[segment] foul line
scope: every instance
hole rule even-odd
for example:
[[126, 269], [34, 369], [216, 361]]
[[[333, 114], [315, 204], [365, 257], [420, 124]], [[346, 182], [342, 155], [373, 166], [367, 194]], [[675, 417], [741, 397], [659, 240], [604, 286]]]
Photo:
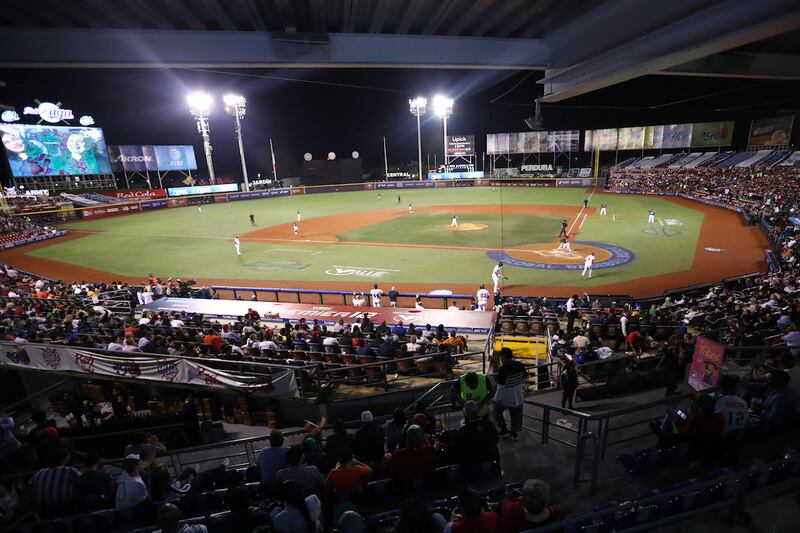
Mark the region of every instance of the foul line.
[[377, 270], [393, 272], [400, 272], [400, 270], [391, 269], [375, 267], [366, 267], [354, 266], [336, 265], [332, 265], [332, 267], [337, 268], [357, 269], [364, 270]]
[[578, 231], [580, 231], [582, 227], [588, 216], [588, 215], [585, 214], [578, 228]]
[[[578, 220], [585, 209], [585, 207], [581, 207], [581, 208], [572, 224], [566, 232], [571, 234], [575, 224]], [[593, 195], [596, 190], [596, 183], [595, 186], [590, 194], [587, 199], [590, 202]]]
[[311, 256], [317, 255], [323, 253], [320, 251], [309, 250], [295, 249], [271, 248], [263, 253], [269, 253], [277, 251], [281, 252], [298, 253], [307, 253], [313, 255]]

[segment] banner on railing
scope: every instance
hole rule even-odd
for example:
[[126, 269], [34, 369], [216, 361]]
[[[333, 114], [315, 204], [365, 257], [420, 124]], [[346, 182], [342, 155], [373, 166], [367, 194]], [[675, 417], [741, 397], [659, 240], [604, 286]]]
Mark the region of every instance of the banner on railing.
[[693, 359], [689, 373], [688, 384], [697, 391], [701, 391], [710, 388], [716, 387], [719, 379], [721, 367], [725, 350], [725, 346], [701, 336], [697, 338]]
[[284, 370], [267, 375], [252, 376], [224, 371], [186, 359], [165, 357], [155, 358], [128, 353], [112, 356], [64, 346], [33, 344], [15, 344], [9, 343], [0, 345], [2, 353], [0, 364], [17, 368], [57, 372], [74, 372], [91, 376], [105, 376], [180, 384], [254, 391], [273, 396], [294, 396], [298, 390], [293, 371]]
[[86, 219], [91, 218], [97, 218], [120, 215], [127, 214], [134, 212], [138, 212], [140, 209], [138, 203], [127, 203], [125, 204], [120, 204], [108, 207], [94, 207], [81, 210], [81, 216]]

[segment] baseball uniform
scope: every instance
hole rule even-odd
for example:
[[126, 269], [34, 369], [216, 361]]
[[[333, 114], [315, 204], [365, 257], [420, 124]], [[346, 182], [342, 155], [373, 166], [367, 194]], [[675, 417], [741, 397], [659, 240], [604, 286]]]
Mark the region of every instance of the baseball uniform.
[[498, 293], [500, 286], [502, 274], [502, 265], [498, 264], [494, 268], [492, 272], [492, 277], [494, 288], [494, 293]]
[[653, 224], [655, 221], [655, 214], [654, 210], [650, 210], [649, 212], [648, 223]]
[[592, 274], [593, 264], [595, 257], [593, 253], [591, 253], [585, 257], [584, 264], [584, 268], [582, 273], [581, 278], [588, 274], [588, 278], [592, 279]]
[[457, 217], [454, 213], [451, 218], [451, 227], [456, 227], [458, 226], [458, 222]]
[[488, 301], [490, 294], [488, 290], [484, 288], [482, 288], [477, 291], [476, 296], [477, 302], [477, 306], [480, 311], [486, 311], [488, 307]]
[[600, 214], [601, 216], [605, 216], [607, 207], [606, 204], [602, 203], [600, 207]]
[[384, 293], [382, 290], [376, 287], [370, 290], [371, 302], [372, 307], [381, 307], [381, 298]]
[[236, 250], [237, 255], [241, 255], [240, 250], [240, 239], [237, 237], [235, 237], [233, 242]]

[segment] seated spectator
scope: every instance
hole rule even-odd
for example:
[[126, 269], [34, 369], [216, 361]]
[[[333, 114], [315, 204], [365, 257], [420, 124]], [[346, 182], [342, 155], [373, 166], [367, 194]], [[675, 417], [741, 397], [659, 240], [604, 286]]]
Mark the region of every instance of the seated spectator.
[[315, 466], [302, 465], [303, 451], [301, 446], [292, 446], [288, 451], [286, 455], [286, 459], [288, 467], [277, 472], [275, 476], [275, 484], [280, 485], [286, 481], [293, 481], [303, 492], [305, 497], [311, 494], [322, 496], [324, 487], [324, 481], [320, 472]]
[[486, 418], [481, 417], [476, 403], [470, 400], [465, 403], [463, 411], [465, 419], [464, 423], [457, 429], [449, 440], [447, 449], [449, 462], [461, 465], [475, 465], [491, 461], [499, 461], [498, 443], [499, 439], [497, 431], [493, 423]]
[[337, 522], [336, 522], [339, 533], [366, 533], [366, 527], [363, 519], [359, 513], [354, 510], [347, 510], [341, 514]]
[[84, 460], [85, 466], [83, 473], [75, 480], [74, 485], [78, 503], [88, 510], [93, 510], [105, 507], [107, 502], [110, 502], [111, 497], [112, 477], [99, 466], [99, 456], [95, 453], [87, 453]]
[[678, 423], [678, 433], [684, 437], [689, 443], [691, 456], [706, 463], [713, 461], [713, 455], [721, 441], [725, 425], [722, 415], [715, 413], [715, 399], [708, 395], [703, 394], [698, 397], [696, 402], [699, 412], [689, 416], [685, 424]]
[[566, 517], [566, 513], [560, 505], [551, 503], [551, 499], [549, 486], [544, 481], [537, 479], [530, 479], [525, 482], [519, 495], [513, 494], [506, 496], [501, 505], [501, 533], [516, 533], [560, 522]]
[[351, 450], [345, 450], [340, 454], [340, 458], [335, 468], [330, 471], [326, 479], [325, 484], [327, 491], [331, 493], [358, 494], [362, 489], [362, 484], [373, 472], [372, 468], [354, 459]]
[[144, 501], [148, 498], [148, 491], [140, 472], [142, 464], [139, 455], [132, 454], [125, 457], [122, 463], [122, 467], [123, 471], [117, 480], [116, 499], [116, 504], [115, 506], [117, 510], [134, 507]]
[[394, 481], [405, 482], [413, 480], [426, 478], [432, 475], [436, 465], [436, 452], [433, 447], [425, 442], [423, 431], [419, 425], [413, 424], [408, 428], [405, 447], [398, 449], [388, 457], [386, 464], [387, 473]]
[[252, 532], [258, 527], [272, 525], [272, 519], [268, 513], [252, 507], [249, 490], [245, 486], [239, 485], [230, 488], [225, 495], [225, 504], [229, 512], [217, 518], [210, 523], [209, 527], [210, 533], [247, 532]]
[[149, 483], [148, 483], [150, 499], [157, 504], [175, 502], [179, 499], [179, 495], [172, 490], [171, 484], [171, 479], [168, 468], [165, 464], [153, 464], [150, 468]]
[[260, 470], [260, 479], [262, 486], [268, 490], [272, 489], [277, 472], [289, 466], [286, 459], [289, 448], [284, 447], [284, 438], [282, 432], [274, 429], [269, 436], [270, 446], [263, 448], [259, 455], [257, 462]]
[[446, 527], [446, 520], [438, 513], [432, 513], [428, 506], [422, 501], [416, 498], [409, 498], [403, 504], [399, 519], [391, 533], [439, 533]]
[[395, 408], [393, 411], [392, 418], [385, 423], [383, 427], [386, 436], [385, 440], [386, 444], [386, 450], [390, 453], [394, 452], [401, 444], [402, 441], [403, 429], [406, 424], [406, 415], [402, 408]]
[[0, 459], [6, 460], [16, 453], [18, 449], [22, 446], [13, 433], [15, 422], [13, 417], [0, 417]]
[[732, 375], [722, 375], [719, 381], [721, 396], [717, 398], [715, 406], [715, 412], [723, 418], [724, 426], [723, 433], [726, 437], [734, 439], [741, 437], [747, 424], [749, 409], [746, 401], [738, 396], [736, 394], [738, 383], [737, 377]]
[[760, 411], [764, 428], [768, 431], [778, 431], [786, 428], [793, 422], [796, 411], [796, 399], [789, 390], [788, 385], [789, 385], [790, 377], [788, 373], [782, 370], [771, 371], [768, 375], [767, 382], [768, 391], [762, 407]]
[[373, 466], [373, 469], [382, 459], [385, 452], [385, 432], [383, 428], [373, 422], [373, 414], [369, 411], [363, 411], [361, 414], [361, 421], [362, 425], [356, 432], [352, 444], [353, 454], [359, 461]]
[[334, 467], [345, 450], [352, 450], [352, 436], [348, 434], [346, 428], [342, 419], [338, 419], [334, 421], [333, 429], [333, 433], [326, 438], [325, 445], [325, 452], [328, 458], [329, 464], [329, 469]]
[[191, 491], [194, 480], [197, 476], [197, 471], [193, 468], [189, 467], [184, 469], [180, 475], [171, 485], [171, 490], [179, 496], [179, 497], [188, 493]]
[[484, 501], [482, 497], [478, 492], [471, 488], [462, 488], [458, 494], [458, 508], [460, 514], [453, 513], [451, 518], [450, 533], [497, 533], [500, 529], [500, 518], [495, 512], [484, 510]]
[[275, 509], [272, 514], [273, 528], [277, 533], [321, 533], [324, 529], [321, 520], [322, 507], [319, 498], [315, 495], [304, 496], [302, 489], [292, 481], [285, 481], [280, 486], [279, 493], [283, 506]]
[[166, 503], [159, 508], [157, 513], [156, 524], [160, 528], [152, 533], [208, 533], [206, 526], [201, 524], [192, 524], [194, 525], [180, 524], [184, 514], [177, 506], [171, 503]]
[[327, 474], [329, 469], [328, 456], [319, 446], [319, 442], [315, 436], [308, 435], [303, 441], [302, 445], [306, 464], [310, 466], [315, 466], [321, 474]]
[[36, 503], [40, 509], [46, 511], [55, 508], [62, 508], [75, 500], [75, 482], [80, 474], [78, 470], [68, 465], [72, 456], [68, 444], [63, 441], [53, 443], [49, 456], [49, 466], [41, 469], [34, 474], [30, 481]]

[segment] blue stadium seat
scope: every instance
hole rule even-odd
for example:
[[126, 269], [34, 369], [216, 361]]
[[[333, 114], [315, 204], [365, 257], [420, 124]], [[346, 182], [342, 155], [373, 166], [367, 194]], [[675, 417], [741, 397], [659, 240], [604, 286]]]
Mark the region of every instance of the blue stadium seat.
[[457, 465], [447, 465], [435, 469], [434, 474], [434, 480], [439, 486], [454, 484], [458, 479], [459, 473], [459, 469]]

